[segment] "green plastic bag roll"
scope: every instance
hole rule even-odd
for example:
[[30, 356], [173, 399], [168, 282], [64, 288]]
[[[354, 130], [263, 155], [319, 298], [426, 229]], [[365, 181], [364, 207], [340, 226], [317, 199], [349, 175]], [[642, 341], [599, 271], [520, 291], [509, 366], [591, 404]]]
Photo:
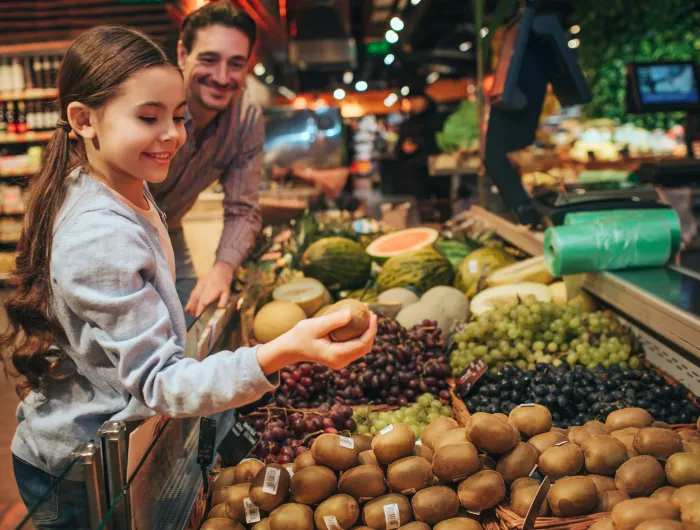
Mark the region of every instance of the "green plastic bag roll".
[[544, 242], [545, 260], [550, 273], [555, 276], [624, 269], [661, 266], [667, 262], [671, 255], [671, 235], [666, 223], [659, 222], [657, 218], [635, 217], [626, 219], [612, 218], [601, 221], [548, 228], [545, 233]]
[[564, 222], [565, 225], [576, 225], [598, 221], [605, 221], [612, 218], [637, 218], [644, 217], [652, 219], [656, 219], [667, 224], [671, 237], [672, 254], [674, 255], [679, 251], [681, 243], [681, 224], [678, 215], [674, 209], [668, 208], [661, 209], [627, 210], [592, 211], [593, 212], [577, 212], [566, 215]]

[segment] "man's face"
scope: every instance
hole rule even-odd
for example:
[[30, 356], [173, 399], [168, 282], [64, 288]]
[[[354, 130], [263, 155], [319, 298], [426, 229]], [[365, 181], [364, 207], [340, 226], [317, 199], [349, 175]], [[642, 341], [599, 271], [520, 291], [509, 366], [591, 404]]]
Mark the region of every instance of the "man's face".
[[237, 29], [221, 25], [213, 25], [198, 30], [189, 54], [181, 42], [178, 45], [178, 63], [183, 72], [188, 105], [195, 104], [212, 111], [222, 111], [229, 105], [235, 93], [244, 86], [250, 54], [250, 41], [244, 33]]

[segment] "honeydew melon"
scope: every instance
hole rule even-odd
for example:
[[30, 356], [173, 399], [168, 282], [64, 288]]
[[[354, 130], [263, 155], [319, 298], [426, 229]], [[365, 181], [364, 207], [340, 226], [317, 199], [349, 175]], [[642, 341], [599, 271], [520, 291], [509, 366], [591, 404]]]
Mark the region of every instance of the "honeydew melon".
[[507, 302], [524, 298], [530, 295], [534, 295], [538, 301], [545, 302], [552, 302], [552, 293], [550, 287], [539, 283], [531, 282], [523, 282], [515, 284], [493, 287], [485, 289], [472, 298], [470, 308], [473, 315], [479, 316], [493, 309], [497, 302]]
[[325, 286], [318, 280], [311, 278], [300, 278], [274, 288], [272, 296], [274, 300], [291, 302], [296, 304], [304, 311], [307, 316], [312, 316], [322, 307], [329, 304], [332, 300]]
[[306, 315], [303, 309], [294, 303], [286, 301], [272, 301], [261, 308], [256, 315], [254, 321], [254, 333], [257, 340], [262, 343], [266, 343], [271, 341], [290, 330], [299, 322], [305, 319]]
[[419, 296], [413, 291], [406, 288], [399, 287], [395, 288], [389, 289], [380, 294], [377, 298], [377, 302], [383, 303], [394, 302], [398, 302], [406, 306], [416, 303], [420, 300]]
[[441, 328], [445, 331], [451, 329], [454, 324], [469, 319], [469, 301], [465, 294], [459, 290], [448, 286], [436, 286], [425, 293], [421, 298], [420, 303], [434, 308], [446, 316], [445, 327]]
[[538, 256], [508, 265], [493, 272], [486, 279], [486, 283], [488, 287], [513, 284], [520, 282], [534, 282], [544, 284], [548, 284], [552, 282], [553, 278], [547, 269], [544, 256]]

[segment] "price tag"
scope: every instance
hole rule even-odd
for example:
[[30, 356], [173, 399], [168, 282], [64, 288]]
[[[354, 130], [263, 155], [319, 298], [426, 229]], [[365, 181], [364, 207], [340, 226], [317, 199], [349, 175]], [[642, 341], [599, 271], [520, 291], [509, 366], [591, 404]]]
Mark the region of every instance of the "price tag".
[[422, 441], [421, 440], [417, 440], [415, 443], [415, 445], [422, 445]]
[[487, 364], [481, 359], [476, 359], [470, 363], [460, 377], [456, 380], [456, 388], [459, 394], [463, 396], [467, 395], [476, 383], [484, 374], [488, 368]]
[[471, 274], [475, 274], [479, 272], [479, 262], [476, 260], [472, 260], [468, 261], [468, 269]]
[[398, 506], [396, 503], [383, 506], [385, 516], [386, 528], [388, 530], [393, 530], [398, 528], [401, 526], [400, 521], [400, 514]]
[[281, 473], [279, 469], [271, 467], [267, 467], [265, 473], [264, 482], [262, 492], [272, 495], [276, 495], [279, 483]]
[[467, 514], [468, 513], [475, 516], [480, 516], [481, 512], [482, 511], [475, 511], [467, 510]]
[[535, 464], [532, 469], [528, 476], [529, 476], [531, 479], [536, 472], [539, 465]]
[[247, 524], [257, 523], [261, 520], [259, 508], [251, 502], [250, 498], [245, 498], [243, 501], [244, 505], [245, 515]]
[[389, 425], [380, 431], [381, 436], [390, 432], [394, 429], [393, 424], [391, 424]]
[[260, 437], [253, 427], [245, 421], [240, 418], [233, 426], [231, 430], [225, 437], [219, 447], [218, 452], [222, 458], [222, 464], [226, 467], [231, 467], [236, 465], [247, 458], [260, 441]]
[[555, 447], [561, 446], [570, 442], [566, 441], [563, 441], [561, 442], [560, 442], [554, 445], [557, 446]]
[[350, 449], [354, 449], [355, 445], [354, 441], [353, 439], [348, 437], [340, 436], [339, 442], [340, 446]]
[[328, 530], [342, 530], [342, 529], [338, 522], [336, 517], [334, 516], [324, 516], [323, 519], [326, 526]]
[[197, 459], [197, 463], [202, 467], [207, 467], [213, 462], [216, 433], [216, 421], [210, 418], [202, 417], [200, 420], [200, 426]]

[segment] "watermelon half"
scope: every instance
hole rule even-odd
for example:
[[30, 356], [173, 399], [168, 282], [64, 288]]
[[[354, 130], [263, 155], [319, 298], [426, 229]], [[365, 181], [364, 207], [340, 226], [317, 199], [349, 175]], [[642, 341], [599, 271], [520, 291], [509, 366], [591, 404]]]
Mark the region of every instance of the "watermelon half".
[[425, 227], [418, 227], [398, 231], [382, 236], [375, 240], [366, 248], [366, 252], [377, 262], [382, 264], [390, 258], [404, 253], [410, 251], [419, 250], [426, 247], [431, 246], [437, 241], [439, 234], [437, 230]]

